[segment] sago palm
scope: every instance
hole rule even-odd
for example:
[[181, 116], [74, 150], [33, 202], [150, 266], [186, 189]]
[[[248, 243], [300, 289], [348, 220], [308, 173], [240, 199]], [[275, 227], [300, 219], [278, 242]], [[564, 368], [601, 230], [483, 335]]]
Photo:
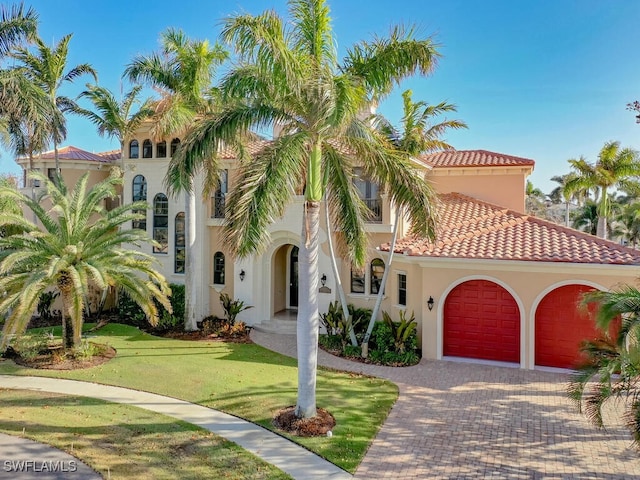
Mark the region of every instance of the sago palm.
[[595, 303], [598, 308], [596, 316], [597, 326], [604, 332], [611, 332], [616, 338], [610, 338], [603, 333], [603, 340], [586, 342], [581, 349], [588, 359], [573, 375], [568, 387], [568, 395], [596, 426], [603, 427], [603, 408], [609, 400], [622, 400], [625, 407], [624, 420], [631, 432], [636, 446], [640, 446], [640, 292], [636, 287], [626, 286], [610, 292], [597, 291], [585, 295], [584, 304]]
[[0, 291], [4, 292], [0, 305], [0, 315], [7, 315], [0, 343], [0, 349], [4, 348], [13, 336], [23, 332], [36, 308], [40, 297], [52, 288], [59, 291], [63, 306], [63, 329], [71, 327], [72, 335], [62, 332], [66, 348], [80, 343], [87, 294], [90, 284], [102, 291], [114, 287], [127, 293], [142, 309], [152, 325], [157, 322], [158, 314], [155, 299], [170, 312], [171, 306], [167, 297], [171, 293], [165, 278], [154, 269], [154, 259], [150, 255], [123, 247], [123, 245], [151, 242], [146, 233], [136, 229], [125, 229], [124, 225], [139, 217], [132, 209], [145, 209], [146, 203], [139, 202], [106, 211], [104, 207], [105, 199], [115, 197], [117, 185], [121, 184], [118, 171], [108, 178], [88, 189], [88, 173], [83, 175], [70, 192], [62, 181], [57, 185], [38, 173], [32, 174], [45, 185], [47, 195], [43, 200], [47, 205], [35, 201], [12, 188], [0, 187], [0, 201], [8, 201], [26, 207], [36, 215], [39, 225], [26, 220], [22, 215], [3, 210], [0, 214], [0, 227], [11, 225], [21, 229], [22, 233], [0, 238]]
[[[337, 57], [328, 6], [324, 0], [291, 0], [289, 4], [290, 19], [286, 21], [271, 10], [258, 15], [235, 15], [224, 20], [222, 37], [236, 49], [238, 63], [223, 80], [221, 90], [226, 101], [223, 110], [201, 119], [185, 140], [181, 154], [171, 160], [169, 175], [174, 184], [188, 186], [189, 179], [206, 163], [209, 171], [217, 172], [219, 147], [223, 144], [236, 147], [241, 161], [238, 184], [231, 195], [225, 229], [227, 243], [237, 257], [245, 257], [262, 253], [270, 241], [268, 226], [276, 218], [283, 215], [300, 185], [304, 184], [303, 222], [299, 250], [299, 305], [297, 326], [298, 396], [295, 412], [298, 417], [312, 417], [317, 413], [315, 396], [318, 330], [318, 269], [320, 204], [326, 191], [332, 221], [342, 233], [347, 260], [361, 266], [366, 256], [367, 237], [364, 225], [367, 210], [353, 181], [355, 167], [360, 165], [364, 174], [387, 191], [393, 204], [409, 212], [415, 234], [430, 235], [434, 233], [433, 208], [429, 200], [431, 190], [408, 156], [400, 152], [361, 115], [373, 101], [383, 98], [397, 82], [414, 73], [428, 74], [433, 69], [438, 54], [432, 40], [416, 38], [412, 29], [393, 28], [388, 38], [376, 37], [372, 42], [361, 42], [348, 51], [341, 63]], [[244, 142], [253, 128], [259, 129], [281, 126], [281, 134], [248, 161]], [[215, 188], [217, 178], [209, 178], [206, 187]]]

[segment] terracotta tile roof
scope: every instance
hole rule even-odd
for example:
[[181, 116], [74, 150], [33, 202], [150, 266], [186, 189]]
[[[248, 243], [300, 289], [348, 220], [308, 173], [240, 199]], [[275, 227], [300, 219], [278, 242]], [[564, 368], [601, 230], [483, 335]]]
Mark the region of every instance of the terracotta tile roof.
[[445, 151], [422, 155], [419, 159], [426, 164], [434, 168], [468, 167], [489, 166], [534, 166], [534, 160], [482, 150], [447, 150]]
[[[266, 146], [272, 142], [268, 140], [261, 139], [257, 139], [249, 142], [246, 146], [248, 155], [255, 155]], [[237, 154], [236, 149], [228, 145], [224, 145], [220, 153], [220, 158], [225, 159], [237, 159]]]
[[[422, 238], [404, 238], [397, 243], [395, 251], [413, 256], [552, 262], [564, 262], [598, 264], [618, 264], [635, 265], [640, 264], [640, 252], [581, 232], [456, 193], [441, 194], [440, 215], [441, 219], [438, 229], [438, 237], [434, 243]], [[388, 243], [381, 246], [381, 250], [388, 251], [390, 247]]]
[[121, 150], [117, 149], [118, 150], [114, 150], [102, 152], [98, 152], [97, 155], [111, 162], [116, 161], [121, 159]]
[[[71, 146], [58, 148], [58, 156], [59, 160], [71, 160], [69, 161], [77, 160], [90, 161], [104, 163], [111, 161], [99, 155]], [[55, 159], [55, 154], [54, 149], [50, 151], [44, 152], [37, 155], [36, 158], [41, 159]]]

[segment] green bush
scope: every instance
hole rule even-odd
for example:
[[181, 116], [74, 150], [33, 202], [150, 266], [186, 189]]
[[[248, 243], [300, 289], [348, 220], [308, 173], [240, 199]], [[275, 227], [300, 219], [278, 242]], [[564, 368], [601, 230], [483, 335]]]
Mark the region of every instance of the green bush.
[[343, 351], [343, 345], [340, 336], [336, 335], [329, 335], [323, 334], [319, 336], [319, 344], [328, 350], [333, 351]]
[[368, 357], [374, 363], [389, 365], [412, 365], [419, 362], [420, 356], [417, 350], [417, 339], [415, 317], [412, 313], [411, 318], [406, 318], [404, 312], [400, 312], [400, 322], [394, 322], [386, 312], [383, 312], [383, 317], [385, 321], [375, 323], [372, 332]]
[[125, 293], [121, 292], [118, 299], [117, 311], [120, 318], [120, 322], [126, 324], [140, 328], [147, 329], [161, 333], [172, 331], [181, 331], [184, 326], [185, 302], [185, 286], [178, 284], [169, 284], [172, 292], [170, 299], [172, 307], [173, 313], [171, 314], [158, 303], [159, 317], [158, 325], [155, 327], [150, 326], [145, 314], [139, 306]]
[[237, 315], [243, 311], [254, 307], [245, 305], [243, 301], [237, 299], [233, 300], [228, 294], [224, 293], [220, 295], [220, 301], [223, 308], [225, 312], [227, 322], [230, 327], [234, 327]]
[[350, 304], [348, 306], [348, 310], [351, 316], [354, 333], [360, 343], [365, 334], [372, 314], [372, 310], [368, 308], [360, 308]]

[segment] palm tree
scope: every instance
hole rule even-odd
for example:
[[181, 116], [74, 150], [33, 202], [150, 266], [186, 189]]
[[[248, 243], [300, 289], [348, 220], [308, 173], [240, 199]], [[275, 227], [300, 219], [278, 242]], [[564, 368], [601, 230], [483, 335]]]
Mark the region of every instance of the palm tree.
[[49, 100], [51, 107], [57, 114], [52, 117], [52, 122], [49, 127], [53, 139], [56, 174], [60, 177], [60, 168], [58, 154], [58, 146], [66, 137], [66, 122], [64, 116], [64, 112], [76, 110], [77, 106], [71, 98], [57, 94], [63, 84], [70, 82], [83, 75], [90, 74], [97, 82], [97, 75], [92, 66], [86, 63], [77, 65], [65, 72], [68, 59], [68, 48], [72, 33], [63, 37], [53, 48], [48, 47], [40, 38], [35, 39], [36, 53], [32, 53], [25, 47], [19, 47], [13, 55], [22, 65], [22, 70], [29, 81], [46, 93]]
[[597, 188], [599, 192], [597, 236], [603, 238], [607, 238], [607, 223], [609, 216], [609, 188], [623, 185], [629, 180], [640, 175], [640, 163], [638, 159], [638, 153], [632, 149], [628, 148], [620, 149], [620, 142], [607, 142], [599, 153], [597, 163], [591, 164], [582, 157], [568, 161], [576, 173], [576, 177], [567, 182], [566, 188], [569, 194], [573, 193], [582, 189], [592, 189]]
[[575, 172], [571, 172], [566, 174], [552, 177], [551, 180], [559, 184], [556, 186], [549, 195], [550, 200], [554, 203], [558, 203], [563, 202], [565, 206], [565, 226], [570, 226], [570, 205], [572, 200], [577, 200], [580, 206], [583, 202], [580, 198], [584, 196], [584, 192], [576, 192], [570, 193], [567, 188], [567, 184], [577, 177]]
[[630, 286], [624, 286], [609, 292], [598, 291], [586, 294], [583, 301], [584, 305], [593, 304], [597, 307], [596, 322], [598, 328], [604, 332], [602, 340], [585, 342], [582, 351], [586, 354], [587, 360], [572, 377], [568, 387], [568, 395], [596, 426], [603, 427], [603, 407], [610, 399], [621, 400], [625, 406], [624, 420], [631, 432], [636, 446], [640, 446], [640, 290]]
[[545, 195], [542, 190], [534, 186], [530, 180], [527, 180], [525, 189], [526, 211], [527, 213], [543, 217], [546, 215]]
[[[434, 234], [433, 207], [428, 201], [430, 189], [407, 155], [395, 150], [389, 141], [358, 115], [374, 101], [383, 98], [397, 82], [416, 72], [427, 74], [433, 69], [438, 54], [431, 39], [416, 39], [412, 29], [394, 28], [389, 37], [356, 44], [341, 63], [337, 59], [329, 9], [324, 0], [290, 0], [289, 6], [290, 19], [286, 22], [271, 10], [258, 15], [235, 15], [224, 20], [222, 37], [235, 47], [239, 62], [223, 80], [221, 87], [226, 103], [221, 111], [203, 118], [186, 137], [179, 155], [172, 159], [168, 175], [174, 185], [185, 189], [197, 169], [206, 163], [210, 171], [217, 172], [219, 147], [223, 144], [236, 147], [240, 158], [239, 181], [230, 198], [224, 238], [235, 256], [245, 257], [262, 253], [269, 242], [268, 226], [272, 219], [283, 215], [302, 178], [304, 182], [303, 222], [299, 250], [299, 305], [297, 326], [298, 396], [295, 412], [298, 417], [313, 417], [316, 413], [315, 395], [319, 317], [318, 312], [318, 265], [320, 205], [326, 190], [332, 220], [342, 232], [349, 260], [360, 266], [365, 260], [367, 239], [364, 224], [367, 208], [360, 198], [352, 178], [356, 160], [366, 176], [388, 191], [391, 201], [399, 208], [406, 208], [412, 218], [412, 232], [423, 235]], [[244, 142], [253, 127], [264, 128], [278, 124], [282, 133], [247, 162]]]
[[[455, 129], [468, 128], [464, 122], [457, 120], [446, 120], [433, 124], [433, 118], [448, 112], [456, 111], [455, 105], [443, 102], [433, 106], [424, 101], [412, 102], [412, 90], [406, 90], [403, 94], [403, 108], [402, 129], [397, 129], [382, 117], [377, 118], [378, 127], [385, 136], [390, 139], [397, 150], [405, 153], [415, 158], [424, 153], [430, 153], [444, 149], [453, 149], [453, 146], [440, 138], [448, 129]], [[380, 309], [388, 276], [393, 259], [399, 224], [399, 220], [403, 212], [398, 208], [395, 218], [388, 260], [381, 282], [369, 324], [362, 342], [362, 348], [363, 356], [366, 356], [368, 349], [368, 342]], [[435, 203], [435, 194], [428, 200]]]
[[[111, 287], [116, 287], [125, 292], [141, 307], [152, 325], [158, 321], [158, 311], [154, 299], [171, 312], [171, 306], [168, 297], [170, 290], [164, 277], [153, 269], [155, 260], [150, 255], [121, 247], [125, 244], [138, 244], [150, 241], [145, 232], [137, 229], [124, 230], [123, 225], [139, 217], [130, 210], [147, 207], [143, 201], [105, 211], [104, 200], [116, 196], [116, 186], [122, 184], [122, 179], [114, 175], [88, 189], [88, 173], [84, 174], [70, 192], [61, 180], [58, 186], [39, 173], [33, 173], [45, 186], [51, 207], [47, 208], [12, 188], [0, 187], [0, 200], [23, 205], [35, 213], [42, 227], [25, 219], [22, 215], [3, 210], [0, 214], [0, 227], [13, 226], [20, 228], [24, 233], [0, 238], [0, 289], [5, 293], [0, 301], [0, 313], [7, 316], [0, 344], [0, 350], [5, 348], [12, 337], [23, 332], [37, 306], [38, 300], [48, 289], [55, 288], [60, 292], [63, 305], [63, 340], [66, 348], [80, 345], [85, 301], [90, 283], [103, 291]], [[74, 335], [69, 339], [68, 322]]]
[[619, 209], [612, 224], [612, 229], [611, 236], [614, 238], [619, 238], [623, 239], [634, 247], [635, 249], [640, 239], [640, 203], [636, 202], [630, 203], [621, 203], [618, 205]]
[[97, 128], [99, 135], [119, 140], [122, 168], [124, 172], [124, 143], [126, 138], [132, 135], [140, 126], [144, 120], [150, 117], [153, 113], [149, 100], [144, 101], [138, 111], [133, 114], [132, 109], [135, 104], [140, 102], [138, 98], [142, 90], [143, 86], [134, 86], [120, 102], [109, 89], [96, 85], [87, 84], [87, 89], [80, 94], [78, 98], [86, 98], [92, 103], [94, 110], [89, 110], [82, 108], [76, 108], [73, 112], [89, 119]]
[[598, 205], [592, 200], [587, 200], [584, 204], [573, 212], [572, 213], [572, 222], [571, 226], [576, 229], [586, 232], [592, 235], [596, 235], [598, 223]]
[[[162, 52], [135, 58], [125, 71], [125, 75], [132, 81], [145, 83], [159, 89], [163, 95], [163, 100], [159, 103], [152, 134], [157, 138], [170, 134], [182, 135], [194, 121], [197, 115], [202, 115], [215, 106], [216, 91], [211, 87], [215, 69], [227, 58], [228, 54], [219, 44], [210, 45], [208, 41], [196, 41], [188, 39], [182, 31], [170, 29], [161, 34]], [[186, 235], [185, 282], [186, 297], [185, 306], [185, 330], [197, 330], [196, 307], [199, 303], [195, 281], [193, 252], [196, 242], [195, 190], [190, 183], [186, 189], [185, 208]], [[166, 183], [170, 192], [178, 193], [171, 181], [167, 179]]]

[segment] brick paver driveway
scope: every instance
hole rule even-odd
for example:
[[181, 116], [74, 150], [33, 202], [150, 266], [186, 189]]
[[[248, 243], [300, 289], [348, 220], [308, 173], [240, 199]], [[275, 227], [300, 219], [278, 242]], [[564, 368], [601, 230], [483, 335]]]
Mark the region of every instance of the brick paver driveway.
[[[607, 417], [607, 430], [598, 430], [576, 411], [564, 394], [568, 374], [444, 361], [423, 361], [415, 367], [403, 368], [379, 367], [344, 361], [319, 351], [319, 363], [329, 367], [360, 372], [390, 379], [400, 387], [400, 397], [356, 473], [355, 479], [471, 479], [484, 478], [507, 479], [602, 479], [640, 478], [640, 457], [631, 447], [630, 436], [611, 411]], [[295, 357], [295, 336], [270, 334], [254, 331], [252, 337], [256, 343]]]

